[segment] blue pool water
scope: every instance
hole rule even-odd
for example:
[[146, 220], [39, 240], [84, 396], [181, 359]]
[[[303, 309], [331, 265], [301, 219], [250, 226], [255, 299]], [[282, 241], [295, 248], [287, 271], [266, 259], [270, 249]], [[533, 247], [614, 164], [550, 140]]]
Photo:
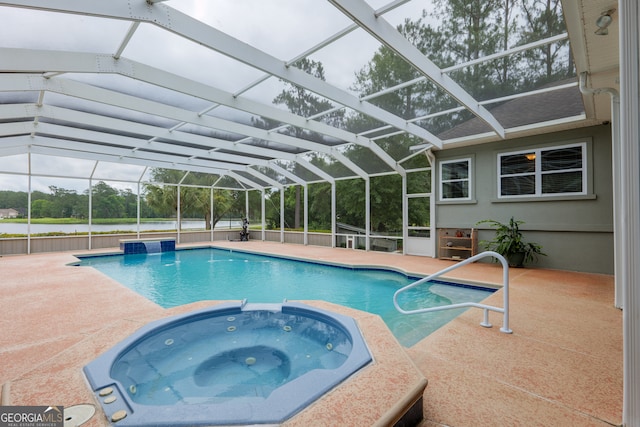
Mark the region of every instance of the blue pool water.
[[[204, 300], [239, 300], [246, 299], [251, 302], [278, 303], [284, 300], [323, 300], [380, 315], [402, 345], [409, 347], [416, 343], [464, 311], [460, 309], [412, 315], [403, 315], [396, 310], [393, 304], [393, 295], [396, 290], [419, 279], [389, 270], [348, 268], [212, 248], [203, 248], [153, 254], [118, 255], [94, 257], [82, 257], [80, 265], [93, 267], [140, 294], [166, 308]], [[465, 302], [480, 302], [495, 290], [433, 282], [410, 290], [400, 295], [399, 304], [406, 310]]]

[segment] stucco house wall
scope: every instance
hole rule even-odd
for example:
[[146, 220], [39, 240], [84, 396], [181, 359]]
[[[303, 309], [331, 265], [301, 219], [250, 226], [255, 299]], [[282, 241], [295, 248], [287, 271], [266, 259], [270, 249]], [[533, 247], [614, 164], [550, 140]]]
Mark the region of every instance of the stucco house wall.
[[[476, 226], [477, 221], [491, 218], [505, 223], [512, 217], [526, 222], [521, 226], [526, 240], [541, 244], [547, 256], [539, 258], [538, 262], [529, 266], [566, 270], [610, 274], [614, 271], [612, 164], [611, 149], [611, 129], [609, 124], [596, 126], [460, 148], [435, 151], [436, 161], [436, 228], [478, 228], [478, 240], [490, 240], [494, 234], [487, 225]], [[498, 199], [498, 154], [523, 149], [549, 147], [587, 141], [587, 195], [513, 199]], [[471, 158], [470, 201], [440, 201], [439, 184], [439, 162], [452, 159]]]

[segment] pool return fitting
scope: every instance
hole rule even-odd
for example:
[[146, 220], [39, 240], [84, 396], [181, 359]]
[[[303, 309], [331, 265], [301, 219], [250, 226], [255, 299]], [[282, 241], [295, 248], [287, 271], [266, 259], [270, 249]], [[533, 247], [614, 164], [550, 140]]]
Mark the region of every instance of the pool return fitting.
[[[493, 326], [489, 321], [489, 310], [503, 313], [503, 326], [500, 331], [510, 335], [512, 331], [509, 327], [509, 268], [507, 260], [501, 255], [493, 251], [486, 251], [466, 259], [454, 265], [428, 276], [402, 288], [395, 292], [393, 298], [393, 302], [396, 309], [403, 314], [414, 314], [432, 312], [459, 308], [472, 307], [484, 309], [484, 317], [481, 326], [489, 328]], [[503, 270], [503, 308], [491, 306], [479, 303], [471, 302], [460, 303], [428, 308], [411, 310], [405, 310], [400, 307], [396, 299], [400, 293], [435, 279], [448, 272], [483, 258], [492, 257], [498, 260], [502, 264]]]

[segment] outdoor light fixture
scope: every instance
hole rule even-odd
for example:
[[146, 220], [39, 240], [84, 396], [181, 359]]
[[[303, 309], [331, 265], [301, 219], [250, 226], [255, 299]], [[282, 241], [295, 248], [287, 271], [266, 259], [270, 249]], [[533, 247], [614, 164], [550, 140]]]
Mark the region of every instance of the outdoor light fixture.
[[611, 15], [615, 12], [615, 9], [609, 9], [609, 10], [602, 12], [600, 16], [597, 19], [595, 23], [598, 28], [595, 32], [596, 35], [608, 35], [608, 29], [609, 25], [614, 21]]

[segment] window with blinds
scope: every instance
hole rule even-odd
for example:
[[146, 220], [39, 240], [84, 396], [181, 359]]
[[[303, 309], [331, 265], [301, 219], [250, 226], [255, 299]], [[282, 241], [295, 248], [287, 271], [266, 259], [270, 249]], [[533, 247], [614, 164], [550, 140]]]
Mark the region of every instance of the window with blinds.
[[556, 195], [567, 195], [586, 194], [586, 143], [580, 143], [571, 145], [514, 152], [499, 154], [498, 159], [498, 190], [499, 197], [530, 197]]

